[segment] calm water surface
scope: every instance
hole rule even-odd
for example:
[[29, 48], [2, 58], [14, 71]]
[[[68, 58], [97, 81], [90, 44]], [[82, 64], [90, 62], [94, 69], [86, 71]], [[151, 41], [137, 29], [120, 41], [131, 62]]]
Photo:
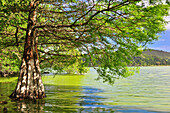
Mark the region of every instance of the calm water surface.
[[20, 112], [29, 113], [40, 112], [56, 113], [54, 112], [63, 113], [96, 113], [100, 112], [103, 113], [170, 113], [170, 67], [168, 66], [164, 67], [141, 67], [140, 73], [125, 79], [116, 80], [114, 86], [110, 86], [99, 81], [95, 81], [94, 78], [96, 78], [97, 74], [92, 68], [87, 75], [83, 76], [54, 76], [56, 77], [47, 76], [43, 77], [44, 81], [47, 98], [36, 102], [30, 101], [13, 101], [7, 97], [11, 94], [15, 87], [16, 83], [0, 83], [0, 94], [4, 94], [0, 96], [0, 102], [5, 101], [9, 103], [5, 104], [0, 103], [0, 113], [3, 112], [3, 108], [6, 107], [9, 113], [11, 112], [16, 113]]

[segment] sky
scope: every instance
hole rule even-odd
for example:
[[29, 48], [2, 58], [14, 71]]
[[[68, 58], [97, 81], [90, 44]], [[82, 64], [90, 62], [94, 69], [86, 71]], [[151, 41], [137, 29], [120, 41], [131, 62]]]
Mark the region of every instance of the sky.
[[[161, 35], [161, 36], [158, 41], [154, 41], [153, 44], [151, 44], [147, 45], [147, 48], [158, 50], [162, 50], [165, 51], [170, 52], [170, 22], [169, 22], [166, 27], [168, 29], [166, 31], [159, 35]], [[145, 2], [146, 6], [149, 5], [149, 0], [142, 0]], [[165, 17], [165, 20], [170, 21], [170, 16], [166, 16], [168, 17]], [[167, 2], [165, 1], [167, 0], [162, 0], [163, 3]], [[170, 15], [170, 12], [169, 13]]]
[[[168, 29], [166, 31], [161, 34], [161, 36], [158, 41], [154, 41], [153, 44], [151, 44], [147, 45], [147, 47], [152, 49], [161, 50], [165, 51], [170, 52], [170, 22], [169, 22], [166, 27]], [[165, 20], [170, 21], [170, 16], [166, 17], [165, 16]]]

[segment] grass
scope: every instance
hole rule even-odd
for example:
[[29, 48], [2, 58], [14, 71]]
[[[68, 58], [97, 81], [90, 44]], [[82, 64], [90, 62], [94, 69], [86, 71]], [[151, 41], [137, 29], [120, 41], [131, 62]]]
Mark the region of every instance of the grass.
[[82, 85], [82, 81], [84, 77], [84, 75], [56, 75], [54, 76], [43, 76], [42, 79], [44, 84], [49, 85], [68, 85], [81, 86]]
[[[72, 75], [68, 74], [70, 75], [63, 75], [47, 76], [42, 76], [43, 84], [48, 85], [68, 85], [81, 86], [82, 82], [81, 83], [82, 79], [83, 81], [84, 75]], [[6, 83], [13, 82], [17, 82], [18, 77], [0, 77], [0, 83]]]
[[18, 77], [0, 77], [0, 83], [2, 83], [13, 82], [17, 81]]

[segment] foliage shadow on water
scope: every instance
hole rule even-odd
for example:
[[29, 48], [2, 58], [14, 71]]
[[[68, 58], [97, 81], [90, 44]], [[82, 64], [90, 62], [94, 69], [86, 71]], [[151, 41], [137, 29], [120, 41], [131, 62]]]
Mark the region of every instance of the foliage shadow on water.
[[[55, 112], [59, 113], [63, 112], [70, 113], [96, 113], [100, 112], [105, 113], [164, 113], [162, 112], [157, 112], [134, 108], [129, 108], [124, 106], [118, 105], [109, 105], [107, 101], [112, 98], [109, 98], [102, 94], [104, 93], [108, 93], [104, 91], [106, 90], [101, 90], [100, 88], [96, 88], [92, 86], [82, 86], [62, 85], [45, 85], [45, 87], [47, 98], [35, 102], [33, 101], [13, 101], [9, 98], [8, 97], [11, 93], [15, 87], [16, 83], [11, 82], [13, 83], [0, 83], [0, 94], [4, 95], [0, 96], [0, 102], [5, 101], [8, 103], [4, 104], [0, 104], [0, 112], [3, 112], [3, 108], [6, 107], [8, 110], [8, 112], [18, 113], [19, 112], [46, 112], [55, 113]], [[112, 100], [113, 102], [113, 98], [117, 98], [114, 95], [114, 91], [112, 93], [113, 95]], [[166, 113], [168, 112], [163, 112]]]

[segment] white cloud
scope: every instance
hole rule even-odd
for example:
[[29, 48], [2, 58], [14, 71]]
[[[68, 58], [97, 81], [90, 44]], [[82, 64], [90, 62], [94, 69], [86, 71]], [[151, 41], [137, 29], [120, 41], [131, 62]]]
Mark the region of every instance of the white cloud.
[[166, 26], [166, 29], [169, 30], [170, 30], [170, 24], [169, 22]]
[[169, 22], [166, 26], [167, 30], [170, 30], [170, 16], [168, 16], [163, 18], [167, 21], [169, 21]]
[[170, 52], [170, 46], [161, 46], [157, 47], [149, 47], [149, 48], [157, 50], [161, 50], [165, 51]]

